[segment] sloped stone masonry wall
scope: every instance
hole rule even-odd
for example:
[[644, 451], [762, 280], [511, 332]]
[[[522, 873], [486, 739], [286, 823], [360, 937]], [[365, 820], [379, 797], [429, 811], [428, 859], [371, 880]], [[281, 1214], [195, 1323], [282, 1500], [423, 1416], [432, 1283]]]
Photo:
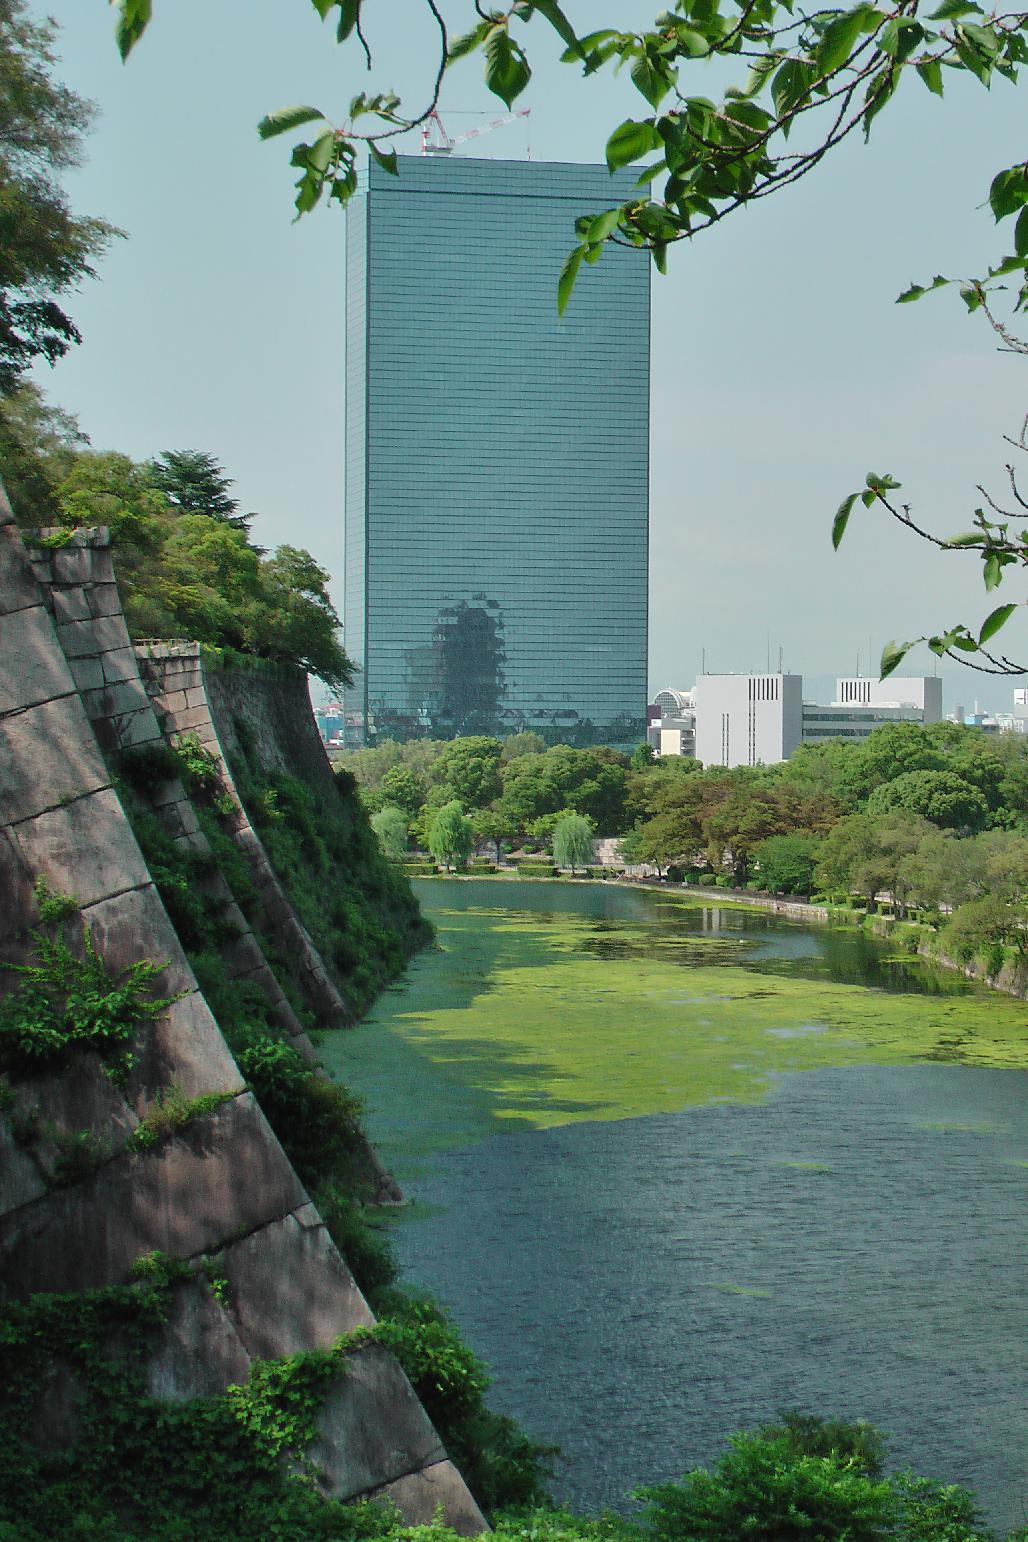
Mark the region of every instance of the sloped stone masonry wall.
[[[237, 671], [238, 681], [222, 679], [231, 672], [206, 670], [199, 643], [168, 643], [141, 644], [137, 650], [143, 680], [169, 736], [191, 733], [219, 760], [222, 780], [235, 808], [229, 830], [246, 861], [259, 899], [260, 929], [276, 941], [287, 956], [303, 998], [321, 1024], [327, 1027], [344, 1026], [350, 1019], [343, 1001], [310, 936], [299, 919], [239, 796], [227, 757], [240, 750], [233, 722], [233, 709], [245, 711], [245, 721], [254, 722], [256, 746], [267, 768], [297, 773], [298, 768], [283, 747], [304, 744], [304, 715], [317, 742], [317, 756], [300, 754], [305, 770], [316, 776], [332, 776], [310, 709], [305, 676], [297, 670], [294, 679], [280, 679], [257, 672]], [[307, 710], [296, 710], [301, 698]]]
[[[248, 1093], [168, 919], [113, 787], [93, 725], [111, 747], [149, 742], [154, 720], [125, 642], [109, 556], [98, 533], [36, 559], [49, 592], [44, 593], [0, 493], [0, 952], [11, 962], [25, 958], [37, 914], [34, 880], [76, 897], [96, 948], [112, 972], [142, 960], [167, 961], [159, 989], [176, 999], [135, 1044], [137, 1059], [123, 1087], [115, 1086], [88, 1053], [55, 1074], [13, 1079], [10, 1105], [0, 1117], [0, 1293], [15, 1300], [36, 1292], [122, 1284], [135, 1257], [153, 1250], [196, 1260], [217, 1249], [231, 1286], [231, 1307], [217, 1301], [202, 1273], [177, 1289], [175, 1307], [149, 1365], [151, 1391], [167, 1401], [208, 1394], [244, 1379], [251, 1361], [329, 1345], [340, 1334], [373, 1318], [254, 1098]], [[373, 1344], [351, 1356], [351, 1373], [334, 1381], [322, 1410], [316, 1457], [334, 1496], [389, 1495], [412, 1520], [428, 1520], [439, 1503], [453, 1526], [471, 1536], [485, 1523], [395, 1360]], [[93, 1172], [70, 1186], [53, 1188], [47, 1140], [24, 1150], [14, 1130], [34, 1113], [57, 1135], [93, 1131], [104, 1154]], [[145, 1151], [126, 1149], [126, 1140], [158, 1096], [174, 1085], [187, 1097], [216, 1092], [227, 1100]], [[67, 1390], [57, 1378], [39, 1424], [58, 1440], [67, 1420]], [[0, 972], [0, 989], [10, 989], [12, 976]]]

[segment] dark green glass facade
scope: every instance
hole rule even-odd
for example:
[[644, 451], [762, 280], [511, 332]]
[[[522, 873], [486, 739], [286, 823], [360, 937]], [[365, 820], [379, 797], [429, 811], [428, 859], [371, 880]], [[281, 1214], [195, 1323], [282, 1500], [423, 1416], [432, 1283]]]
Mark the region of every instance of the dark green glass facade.
[[629, 196], [635, 178], [603, 167], [431, 157], [400, 158], [398, 179], [373, 164], [348, 212], [345, 641], [360, 674], [346, 701], [372, 738], [534, 731], [561, 742], [630, 742], [645, 731], [648, 526], [649, 267], [646, 253], [611, 247], [595, 267], [584, 267], [564, 318], [556, 313], [556, 279], [574, 239], [574, 218]]

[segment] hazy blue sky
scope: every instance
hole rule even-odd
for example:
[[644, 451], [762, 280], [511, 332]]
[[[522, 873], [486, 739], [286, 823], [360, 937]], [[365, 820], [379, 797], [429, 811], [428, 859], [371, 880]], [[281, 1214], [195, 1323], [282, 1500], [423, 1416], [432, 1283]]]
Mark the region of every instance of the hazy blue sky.
[[[1025, 416], [1024, 362], [995, 350], [988, 330], [947, 293], [898, 309], [892, 301], [913, 277], [977, 271], [1004, 245], [984, 204], [992, 172], [1024, 156], [1025, 97], [1000, 80], [991, 92], [955, 77], [942, 104], [914, 81], [877, 125], [869, 148], [853, 140], [802, 185], [735, 217], [671, 257], [669, 276], [653, 286], [651, 687], [691, 685], [705, 649], [708, 669], [763, 668], [768, 652], [811, 677], [852, 671], [886, 640], [989, 613], [976, 561], [932, 551], [876, 513], [855, 517], [841, 554], [833, 556], [828, 535], [834, 506], [873, 467], [900, 476], [918, 513], [946, 534], [966, 527], [980, 480], [1002, 491], [1005, 444]], [[258, 540], [306, 545], [334, 575], [342, 561], [343, 214], [335, 207], [292, 224], [287, 141], [260, 146], [254, 125], [268, 109], [308, 100], [338, 117], [368, 78], [349, 49], [339, 50], [307, 0], [156, 0], [153, 26], [125, 67], [113, 47], [113, 14], [104, 0], [31, 1], [61, 24], [62, 78], [101, 106], [86, 165], [69, 180], [76, 207], [105, 216], [127, 232], [70, 307], [86, 341], [41, 382], [52, 398], [76, 413], [95, 445], [145, 457], [164, 448], [207, 448], [227, 465], [245, 507], [259, 509]], [[581, 79], [557, 61], [547, 28], [532, 25], [531, 147], [534, 159], [600, 161], [607, 133], [625, 116], [646, 111], [627, 79]], [[369, 5], [376, 62], [372, 85], [417, 96], [432, 36], [419, 0]], [[581, 0], [566, 7], [579, 26], [640, 24], [655, 11], [636, 0]], [[442, 109], [504, 111], [484, 89], [478, 60], [452, 71]], [[947, 699], [1009, 707], [1012, 685], [948, 671]], [[476, 141], [476, 154], [523, 156], [526, 132], [517, 124]], [[452, 0], [446, 9], [463, 31], [469, 0]], [[1023, 585], [1015, 580], [1000, 597], [1021, 600]]]

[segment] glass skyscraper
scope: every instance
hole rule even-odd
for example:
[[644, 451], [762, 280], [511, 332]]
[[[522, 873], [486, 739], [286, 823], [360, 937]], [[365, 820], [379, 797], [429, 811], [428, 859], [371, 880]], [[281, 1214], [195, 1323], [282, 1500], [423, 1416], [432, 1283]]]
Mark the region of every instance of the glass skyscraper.
[[556, 315], [556, 279], [574, 240], [574, 218], [630, 197], [634, 173], [609, 174], [603, 166], [401, 156], [397, 178], [372, 163], [347, 214], [346, 500], [344, 621], [346, 649], [360, 671], [345, 703], [370, 738], [538, 731], [549, 741], [627, 743], [645, 735], [648, 509], [649, 263], [646, 252], [611, 246], [595, 267], [584, 265], [563, 319]]

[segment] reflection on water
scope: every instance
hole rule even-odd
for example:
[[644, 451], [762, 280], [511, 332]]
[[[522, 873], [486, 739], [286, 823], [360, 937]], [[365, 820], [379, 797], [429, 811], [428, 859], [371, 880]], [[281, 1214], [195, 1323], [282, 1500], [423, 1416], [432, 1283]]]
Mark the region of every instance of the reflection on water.
[[552, 919], [568, 915], [589, 917], [594, 922], [582, 946], [596, 958], [612, 960], [646, 956], [693, 967], [723, 964], [772, 975], [862, 985], [891, 992], [960, 996], [982, 989], [953, 971], [938, 969], [914, 955], [901, 954], [893, 944], [850, 926], [822, 926], [761, 910], [707, 904], [651, 890], [632, 890], [611, 884], [533, 884], [491, 880], [446, 881], [424, 880], [414, 883], [421, 902], [430, 912], [434, 904], [456, 911], [512, 910]]

